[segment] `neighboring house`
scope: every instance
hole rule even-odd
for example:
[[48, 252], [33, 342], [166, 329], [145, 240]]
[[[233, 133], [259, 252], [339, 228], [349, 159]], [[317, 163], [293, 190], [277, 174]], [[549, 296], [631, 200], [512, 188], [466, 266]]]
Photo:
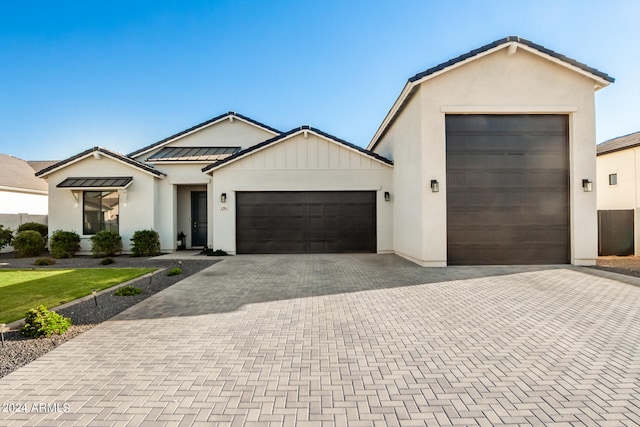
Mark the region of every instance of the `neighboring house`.
[[599, 225], [599, 254], [604, 255], [640, 255], [640, 249], [635, 243], [640, 238], [637, 227], [640, 191], [640, 131], [609, 140], [597, 145], [597, 202]]
[[0, 214], [24, 214], [47, 215], [48, 186], [46, 180], [39, 178], [34, 175], [41, 163], [31, 165], [27, 161], [8, 155], [0, 154]]
[[393, 252], [421, 265], [551, 263], [593, 264], [597, 256], [596, 194], [583, 191], [583, 180], [595, 180], [594, 92], [614, 81], [608, 75], [543, 47], [517, 37], [507, 37], [432, 68], [409, 79], [366, 150], [307, 125], [283, 133], [232, 111], [124, 156], [97, 146], [37, 173], [50, 182], [50, 227], [77, 231], [84, 236], [83, 249], [89, 249], [88, 237], [101, 229], [118, 230], [127, 249], [134, 230], [153, 227], [160, 233], [162, 250], [176, 250], [178, 233], [187, 234], [187, 247], [207, 246], [233, 253]]

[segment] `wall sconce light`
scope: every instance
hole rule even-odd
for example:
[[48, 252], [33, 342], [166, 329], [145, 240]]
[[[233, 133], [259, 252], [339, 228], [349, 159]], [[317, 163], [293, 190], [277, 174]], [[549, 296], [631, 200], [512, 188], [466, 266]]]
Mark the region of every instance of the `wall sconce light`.
[[221, 203], [226, 203], [227, 196], [226, 193], [221, 193], [221, 195], [220, 199]]
[[436, 193], [439, 192], [439, 184], [437, 180], [431, 180], [430, 183], [431, 188], [432, 192]]
[[384, 192], [384, 198], [385, 202], [389, 202], [390, 200], [390, 193], [388, 192]]
[[584, 192], [592, 192], [593, 190], [593, 182], [587, 179], [583, 179], [582, 182], [582, 184]]

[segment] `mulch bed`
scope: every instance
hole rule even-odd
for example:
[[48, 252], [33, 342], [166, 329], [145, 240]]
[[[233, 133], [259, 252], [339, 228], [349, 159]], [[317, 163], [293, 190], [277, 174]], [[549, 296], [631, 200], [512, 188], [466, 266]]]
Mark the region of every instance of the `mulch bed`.
[[[143, 294], [121, 297], [115, 296], [112, 291], [97, 296], [98, 306], [92, 298], [55, 311], [72, 319], [73, 324], [65, 334], [45, 338], [33, 339], [24, 337], [17, 331], [4, 332], [4, 346], [0, 346], [0, 378], [27, 364], [63, 343], [109, 319], [117, 314], [189, 276], [219, 261], [205, 256], [195, 256], [191, 259], [176, 260], [172, 259], [157, 259], [142, 257], [119, 256], [114, 258], [115, 263], [107, 265], [100, 265], [100, 259], [83, 256], [67, 259], [56, 260], [56, 264], [52, 266], [38, 267], [34, 266], [34, 261], [38, 258], [17, 258], [11, 253], [0, 254], [0, 270], [8, 268], [58, 269], [73, 268], [119, 268], [132, 267], [166, 269], [165, 271], [156, 272], [153, 276], [138, 278], [132, 285], [143, 290]], [[184, 273], [174, 276], [167, 276], [166, 271], [179, 265]]]

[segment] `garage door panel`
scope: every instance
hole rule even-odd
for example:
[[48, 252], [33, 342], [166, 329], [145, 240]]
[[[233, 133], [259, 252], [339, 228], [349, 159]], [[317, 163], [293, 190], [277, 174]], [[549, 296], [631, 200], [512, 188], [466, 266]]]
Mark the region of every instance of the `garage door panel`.
[[568, 116], [558, 115], [446, 115], [447, 199], [448, 264], [497, 264], [568, 263]]
[[344, 252], [376, 252], [376, 201], [375, 192], [238, 192], [236, 195], [237, 253], [321, 253]]

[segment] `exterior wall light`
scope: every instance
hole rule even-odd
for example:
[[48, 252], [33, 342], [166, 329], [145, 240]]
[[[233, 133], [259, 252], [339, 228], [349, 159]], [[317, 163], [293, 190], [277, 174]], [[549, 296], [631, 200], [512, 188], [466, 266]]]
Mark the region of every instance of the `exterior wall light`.
[[220, 199], [221, 203], [226, 203], [227, 196], [226, 193], [221, 193], [221, 195]]
[[390, 200], [390, 193], [388, 192], [384, 192], [384, 198], [385, 202], [389, 202]]
[[430, 183], [431, 189], [433, 193], [435, 193], [439, 192], [439, 182], [436, 180], [431, 180]]
[[582, 182], [582, 184], [584, 192], [592, 192], [593, 190], [593, 182], [587, 179], [583, 179]]

